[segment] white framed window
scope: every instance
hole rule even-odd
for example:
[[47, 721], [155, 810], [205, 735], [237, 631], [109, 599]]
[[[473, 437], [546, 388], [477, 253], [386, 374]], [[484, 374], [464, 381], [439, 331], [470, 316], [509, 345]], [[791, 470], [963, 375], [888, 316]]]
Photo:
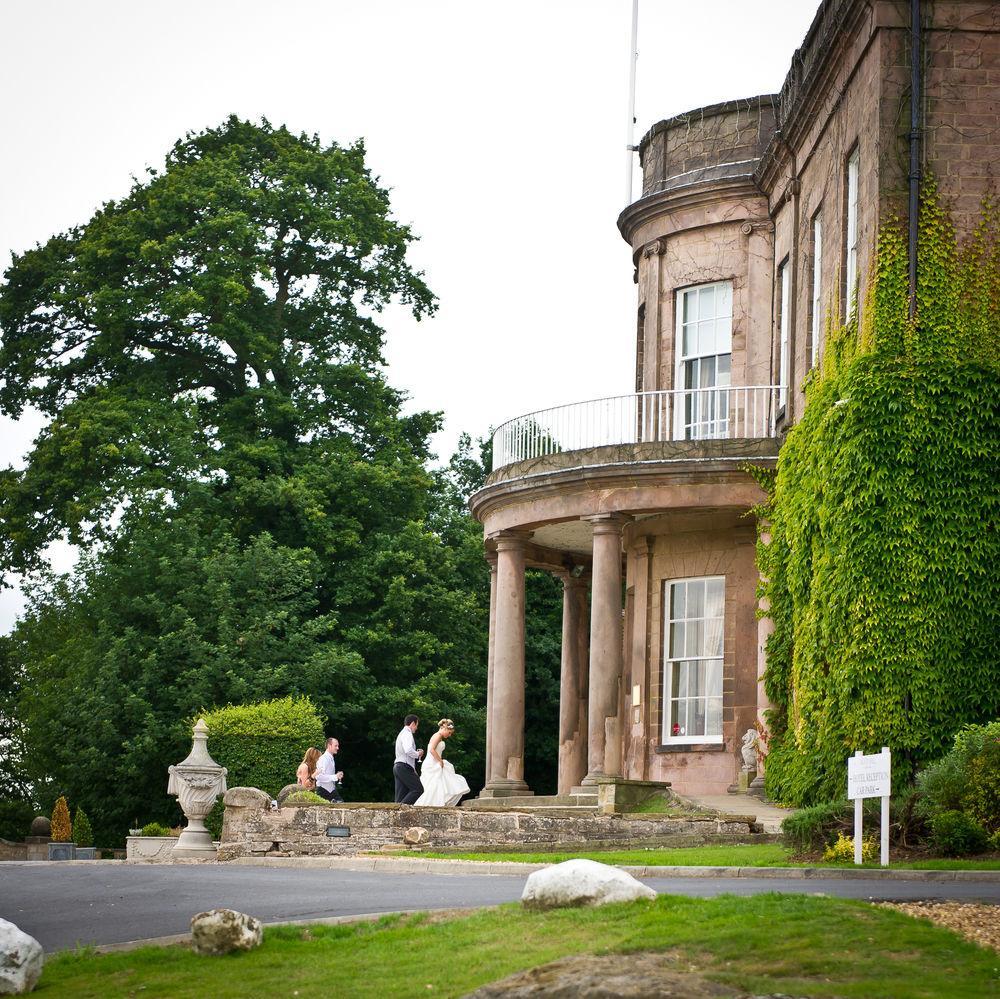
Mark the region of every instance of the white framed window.
[[851, 319], [854, 312], [857, 280], [858, 230], [859, 151], [856, 146], [849, 156], [847, 162], [846, 207], [845, 279], [844, 291], [846, 304], [845, 313], [847, 320]]
[[780, 290], [779, 305], [779, 352], [778, 365], [779, 387], [778, 406], [780, 410], [787, 404], [787, 388], [789, 380], [790, 284], [790, 263], [788, 258], [779, 266], [779, 286]]
[[721, 743], [723, 739], [722, 720], [723, 690], [723, 633], [726, 579], [722, 576], [673, 580], [665, 583], [664, 602], [663, 720], [661, 738], [663, 744]]
[[676, 314], [676, 363], [675, 384], [682, 392], [675, 405], [675, 436], [679, 439], [725, 438], [728, 434], [732, 339], [732, 282], [724, 281], [688, 288], [678, 292]]
[[818, 212], [814, 215], [812, 228], [813, 234], [811, 324], [811, 350], [810, 367], [816, 366], [819, 355], [819, 344], [822, 326], [822, 213]]

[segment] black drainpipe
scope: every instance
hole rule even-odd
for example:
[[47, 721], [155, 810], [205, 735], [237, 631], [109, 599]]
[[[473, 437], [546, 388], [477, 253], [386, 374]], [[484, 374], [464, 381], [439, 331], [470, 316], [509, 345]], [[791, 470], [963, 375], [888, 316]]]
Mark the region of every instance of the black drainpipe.
[[921, 41], [920, 0], [911, 0], [911, 85], [909, 151], [909, 214], [908, 251], [909, 301], [908, 314], [911, 321], [916, 314], [918, 214], [919, 210], [919, 190], [921, 177], [920, 162], [920, 127]]

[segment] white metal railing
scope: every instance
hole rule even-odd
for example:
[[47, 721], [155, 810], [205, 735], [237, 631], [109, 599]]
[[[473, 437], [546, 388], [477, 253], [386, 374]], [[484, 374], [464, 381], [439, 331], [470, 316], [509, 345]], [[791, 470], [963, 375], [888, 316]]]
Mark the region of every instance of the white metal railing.
[[493, 470], [512, 463], [561, 452], [612, 445], [652, 442], [717, 439], [755, 439], [773, 437], [782, 386], [763, 386], [732, 386], [650, 392], [604, 398], [560, 406], [522, 415], [506, 422], [496, 429], [493, 436]]

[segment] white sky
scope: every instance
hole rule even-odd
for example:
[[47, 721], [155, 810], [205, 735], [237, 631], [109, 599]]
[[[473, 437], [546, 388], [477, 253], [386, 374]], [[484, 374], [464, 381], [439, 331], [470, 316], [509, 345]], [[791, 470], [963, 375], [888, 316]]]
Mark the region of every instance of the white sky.
[[[441, 301], [438, 316], [419, 325], [397, 311], [387, 315], [389, 381], [408, 392], [414, 408], [444, 410], [446, 424], [434, 445], [446, 460], [462, 431], [483, 437], [491, 426], [526, 411], [634, 389], [634, 288], [629, 250], [614, 225], [624, 202], [624, 151], [631, 0], [284, 0], [88, 0], [1, 0], [0, 22], [0, 270], [18, 252], [87, 219], [103, 201], [121, 196], [147, 165], [159, 165], [172, 143], [185, 132], [219, 124], [230, 112], [345, 142], [364, 136], [371, 168], [391, 190], [394, 212], [421, 237], [411, 256]], [[722, 100], [778, 90], [819, 0], [640, 0], [636, 140], [659, 119]], [[41, 424], [28, 417], [16, 425], [0, 415], [0, 465], [18, 464]], [[0, 592], [0, 631], [8, 631], [22, 603], [17, 591]], [[69, 565], [69, 552], [58, 550], [55, 564]]]

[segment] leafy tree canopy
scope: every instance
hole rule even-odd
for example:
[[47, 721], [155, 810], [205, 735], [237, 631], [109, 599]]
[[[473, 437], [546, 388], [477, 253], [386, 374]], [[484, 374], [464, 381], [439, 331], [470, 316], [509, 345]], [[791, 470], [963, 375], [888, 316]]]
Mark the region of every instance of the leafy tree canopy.
[[[13, 259], [0, 295], [0, 407], [12, 417], [31, 405], [51, 418], [21, 474], [8, 470], [0, 484], [0, 512], [8, 528], [0, 551], [3, 569], [36, 569], [43, 546], [65, 533], [76, 543], [107, 536], [113, 511], [136, 504], [156, 506], [201, 487], [225, 493], [244, 533], [285, 518], [320, 521], [316, 493], [337, 491], [328, 477], [289, 476], [287, 449], [308, 444], [315, 455], [331, 462], [376, 459], [390, 465], [402, 449], [420, 461], [436, 419], [428, 413], [401, 420], [398, 395], [377, 376], [383, 338], [374, 316], [393, 298], [408, 304], [418, 318], [432, 312], [435, 299], [405, 259], [411, 231], [391, 218], [388, 197], [365, 165], [362, 142], [345, 148], [286, 130], [230, 118], [223, 125], [177, 142], [161, 170], [150, 170], [123, 200], [106, 204], [90, 220]], [[391, 482], [362, 475], [363, 487], [377, 497]], [[358, 521], [348, 517], [341, 527], [357, 531]]]

